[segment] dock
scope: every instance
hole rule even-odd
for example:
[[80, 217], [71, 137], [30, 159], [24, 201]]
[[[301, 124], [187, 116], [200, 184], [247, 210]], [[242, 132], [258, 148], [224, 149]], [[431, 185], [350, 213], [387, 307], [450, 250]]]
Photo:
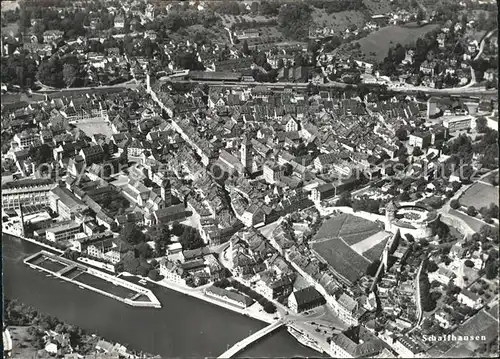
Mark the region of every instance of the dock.
[[42, 250], [24, 259], [25, 264], [34, 269], [76, 285], [81, 288], [87, 289], [109, 297], [135, 307], [140, 307], [161, 308], [161, 304], [151, 290], [101, 271], [84, 265], [44, 250]]

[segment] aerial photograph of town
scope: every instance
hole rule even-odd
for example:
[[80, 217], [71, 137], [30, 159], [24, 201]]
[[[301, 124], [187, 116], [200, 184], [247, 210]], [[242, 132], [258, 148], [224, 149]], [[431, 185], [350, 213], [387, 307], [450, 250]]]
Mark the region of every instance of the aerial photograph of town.
[[24, 359], [305, 358], [490, 358], [499, 357], [499, 260], [498, 30], [498, 3], [490, 0], [1, 0], [1, 225], [3, 357]]

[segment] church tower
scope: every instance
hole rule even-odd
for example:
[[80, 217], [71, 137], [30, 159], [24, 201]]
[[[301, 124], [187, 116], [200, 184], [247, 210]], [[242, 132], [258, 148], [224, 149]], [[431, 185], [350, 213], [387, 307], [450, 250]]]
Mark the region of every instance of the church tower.
[[165, 206], [168, 207], [172, 205], [172, 204], [171, 183], [169, 179], [165, 179], [162, 181], [161, 192], [161, 197], [164, 202], [165, 202]]
[[252, 157], [253, 149], [251, 143], [246, 136], [247, 135], [244, 135], [240, 150], [240, 154], [241, 162], [242, 164], [249, 173], [253, 172], [252, 169], [253, 155]]

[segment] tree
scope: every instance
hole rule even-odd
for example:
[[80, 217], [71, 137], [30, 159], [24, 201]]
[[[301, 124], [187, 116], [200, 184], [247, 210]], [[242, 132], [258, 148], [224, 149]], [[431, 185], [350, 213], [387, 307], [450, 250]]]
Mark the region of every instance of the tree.
[[142, 242], [138, 244], [137, 244], [135, 248], [140, 258], [150, 258], [152, 255], [152, 250], [150, 246], [146, 242]]
[[473, 206], [469, 206], [467, 209], [467, 214], [472, 217], [475, 217], [478, 213], [475, 207]]
[[244, 55], [249, 55], [250, 53], [250, 52], [247, 40], [245, 39], [242, 46], [242, 51]]
[[396, 130], [396, 136], [400, 141], [404, 141], [407, 140], [408, 136], [407, 130], [402, 127], [401, 127]]
[[498, 274], [498, 260], [492, 260], [487, 262], [485, 266], [486, 278], [491, 280], [497, 278]]
[[30, 147], [29, 152], [29, 154], [34, 163], [38, 166], [42, 164], [47, 163], [51, 161], [53, 157], [52, 148], [47, 144], [42, 144], [41, 146], [37, 147]]
[[405, 202], [410, 200], [410, 196], [408, 192], [409, 191], [403, 191], [400, 195], [399, 197], [400, 201]]
[[137, 269], [137, 270], [136, 274], [139, 275], [143, 277], [147, 276], [150, 271], [150, 268], [148, 266], [140, 265]]
[[476, 128], [479, 133], [485, 133], [487, 130], [487, 121], [485, 117], [478, 117], [476, 120]]
[[75, 66], [67, 63], [63, 65], [63, 80], [67, 87], [71, 87], [75, 81], [77, 77], [78, 72]]
[[488, 213], [490, 217], [498, 219], [499, 217], [499, 207], [497, 204], [493, 203], [491, 203], [489, 209], [488, 208]]
[[278, 16], [278, 21], [279, 27], [283, 34], [288, 38], [299, 41], [307, 41], [309, 33], [309, 28], [313, 17], [311, 16], [312, 10], [310, 6], [304, 3], [290, 3], [285, 5], [281, 6]]
[[266, 53], [262, 51], [258, 51], [260, 52], [256, 52], [253, 57], [254, 59], [255, 64], [258, 66], [264, 66], [264, 65], [267, 61]]
[[63, 78], [62, 71], [62, 67], [57, 59], [50, 59], [50, 60], [42, 62], [39, 67], [37, 72], [36, 77], [41, 83], [49, 86], [62, 87], [64, 83]]
[[440, 298], [442, 294], [439, 292], [433, 291], [435, 292], [431, 292], [430, 296], [432, 301], [436, 301]]
[[149, 271], [148, 276], [151, 279], [155, 281], [159, 280], [159, 274], [157, 270], [155, 269], [153, 269]]
[[120, 233], [120, 235], [121, 239], [127, 243], [132, 244], [137, 244], [145, 241], [145, 236], [137, 227], [135, 223], [126, 223], [123, 227]]
[[429, 261], [427, 265], [427, 271], [430, 273], [435, 272], [437, 271], [439, 267], [437, 265], [434, 261]]
[[414, 147], [412, 155], [415, 156], [421, 156], [423, 153], [420, 147], [419, 146], [415, 146], [417, 147]]
[[457, 209], [461, 206], [460, 203], [458, 199], [454, 199], [450, 201], [450, 207], [453, 209]]
[[346, 206], [350, 207], [351, 205], [351, 194], [348, 192], [343, 192], [340, 196], [336, 203], [336, 206]]
[[470, 260], [465, 260], [464, 265], [470, 268], [473, 268], [474, 267], [474, 263]]

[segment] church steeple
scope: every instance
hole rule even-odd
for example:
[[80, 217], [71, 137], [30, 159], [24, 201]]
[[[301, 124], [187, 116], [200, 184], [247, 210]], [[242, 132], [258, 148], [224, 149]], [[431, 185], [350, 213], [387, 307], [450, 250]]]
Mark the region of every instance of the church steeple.
[[166, 178], [162, 181], [161, 191], [161, 195], [162, 199], [167, 207], [171, 206], [172, 202], [171, 185], [171, 183], [170, 179]]
[[251, 173], [252, 172], [253, 152], [252, 145], [250, 141], [246, 135], [243, 135], [242, 143], [240, 148], [241, 162], [247, 171]]

